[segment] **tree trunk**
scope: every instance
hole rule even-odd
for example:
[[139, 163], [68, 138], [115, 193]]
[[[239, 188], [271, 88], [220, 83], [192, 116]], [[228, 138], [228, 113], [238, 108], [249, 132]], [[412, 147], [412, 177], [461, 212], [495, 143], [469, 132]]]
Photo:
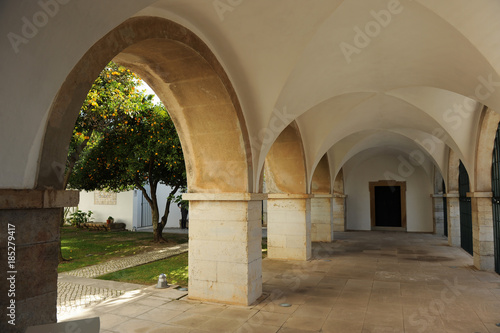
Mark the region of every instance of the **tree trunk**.
[[178, 185], [174, 187], [170, 193], [167, 198], [164, 215], [162, 216], [160, 224], [161, 225], [161, 229], [163, 230], [167, 223], [168, 219], [168, 214], [169, 216], [171, 202], [173, 197], [180, 187], [179, 185]]
[[152, 213], [153, 233], [153, 241], [156, 243], [166, 242], [162, 235], [163, 227], [161, 223], [159, 223], [159, 212], [157, 207], [156, 209], [152, 209]]
[[159, 218], [159, 214], [157, 194], [157, 188], [158, 182], [150, 182], [150, 203], [152, 210], [152, 219], [154, 236], [153, 237], [154, 242], [158, 243], [165, 242], [165, 240], [162, 235], [164, 225], [162, 225]]

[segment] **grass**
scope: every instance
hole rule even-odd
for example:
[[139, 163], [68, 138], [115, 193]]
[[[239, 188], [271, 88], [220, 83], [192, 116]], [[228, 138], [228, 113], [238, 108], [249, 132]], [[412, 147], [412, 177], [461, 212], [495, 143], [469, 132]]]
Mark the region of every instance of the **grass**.
[[[167, 282], [170, 284], [174, 284], [187, 287], [188, 283], [188, 253], [184, 253], [179, 255], [171, 257], [144, 265], [133, 267], [101, 276], [96, 279], [110, 280], [131, 283], [150, 285], [156, 284], [158, 279], [159, 274], [164, 273], [167, 277]], [[267, 257], [267, 239], [262, 239], [262, 250], [263, 258]]]
[[70, 260], [59, 264], [58, 268], [58, 272], [63, 272], [101, 263], [113, 259], [128, 256], [145, 252], [164, 247], [172, 246], [176, 244], [187, 242], [188, 238], [187, 234], [176, 234], [164, 233], [164, 238], [169, 242], [161, 244], [152, 243], [152, 233], [146, 233], [125, 231], [117, 232], [90, 231], [69, 226], [61, 228], [61, 245], [63, 257]]
[[187, 287], [188, 281], [188, 252], [144, 265], [133, 267], [101, 276], [96, 278], [100, 279], [149, 285], [153, 285], [157, 283], [159, 274], [164, 273], [167, 277], [167, 282], [170, 284], [174, 284]]
[[[189, 235], [164, 233], [164, 237], [170, 243], [158, 244], [152, 243], [152, 233], [128, 232], [100, 232], [90, 231], [68, 227], [62, 227], [61, 233], [63, 256], [72, 260], [59, 264], [58, 271], [62, 272], [100, 263], [111, 259], [133, 255], [167, 246], [187, 242]], [[153, 285], [157, 283], [159, 274], [166, 274], [168, 283], [183, 286], [188, 286], [188, 253], [184, 253], [169, 258], [111, 273], [96, 278], [101, 279], [148, 285]], [[264, 259], [267, 255], [267, 241], [265, 237], [262, 241], [262, 253]]]

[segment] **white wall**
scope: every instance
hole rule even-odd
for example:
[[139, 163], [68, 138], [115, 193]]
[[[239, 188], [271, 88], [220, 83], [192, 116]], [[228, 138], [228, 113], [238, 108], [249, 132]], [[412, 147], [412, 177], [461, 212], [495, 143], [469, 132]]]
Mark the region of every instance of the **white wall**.
[[[171, 189], [170, 187], [160, 184], [159, 183], [157, 190], [157, 194], [159, 209], [160, 218], [162, 217], [165, 211], [166, 201]], [[181, 217], [180, 209], [175, 202], [172, 202], [170, 206], [170, 210], [168, 218], [166, 228], [179, 228], [179, 220]], [[136, 197], [134, 197], [134, 203], [135, 211], [133, 221], [133, 226], [139, 227], [140, 223], [141, 205], [142, 193], [140, 190], [136, 190], [137, 192]], [[145, 187], [149, 194], [149, 186], [145, 186]], [[149, 210], [149, 206], [144, 206], [147, 207]], [[178, 195], [181, 192], [177, 192]]]
[[[96, 205], [94, 201], [94, 192], [80, 191], [80, 202], [78, 208], [85, 212], [89, 210], [93, 212], [94, 222], [105, 222], [108, 216], [113, 216], [116, 222], [125, 223], [128, 230], [132, 230], [134, 226], [138, 227], [140, 225], [141, 211], [141, 200], [142, 194], [140, 190], [133, 190], [125, 192], [117, 193], [116, 205]], [[180, 210], [175, 202], [170, 205], [170, 211], [167, 222], [167, 228], [175, 227], [179, 227], [179, 220], [181, 217]], [[163, 185], [159, 185], [157, 193], [160, 213], [160, 219], [163, 215], [165, 210], [166, 198], [170, 192], [170, 188]], [[144, 207], [150, 209], [148, 205]]]
[[87, 212], [89, 210], [93, 212], [93, 222], [106, 222], [108, 216], [112, 216], [116, 222], [126, 223], [126, 229], [132, 230], [133, 202], [134, 191], [129, 191], [117, 193], [116, 205], [105, 205], [95, 204], [94, 199], [94, 192], [80, 191], [80, 202], [77, 209]]
[[348, 230], [371, 230], [370, 211], [370, 201], [369, 182], [383, 180], [387, 180], [387, 172], [394, 176], [395, 180], [406, 182], [407, 231], [412, 232], [433, 232], [432, 200], [430, 196], [433, 192], [431, 177], [428, 175], [422, 167], [414, 167], [414, 169], [406, 169], [402, 167], [400, 158], [402, 155], [378, 152], [379, 154], [372, 155], [365, 158], [355, 157], [348, 162], [344, 168], [345, 192], [347, 195], [347, 207], [346, 211], [347, 227]]

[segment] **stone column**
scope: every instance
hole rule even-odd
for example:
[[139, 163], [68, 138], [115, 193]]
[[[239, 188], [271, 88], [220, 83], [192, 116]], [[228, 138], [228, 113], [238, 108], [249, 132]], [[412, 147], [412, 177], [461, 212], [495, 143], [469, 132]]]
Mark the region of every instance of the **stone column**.
[[[34, 190], [13, 190], [1, 189], [0, 194], [0, 259], [2, 270], [2, 281], [0, 285], [0, 305], [1, 309], [0, 332], [24, 332], [27, 327], [57, 322], [57, 274], [59, 243], [60, 234], [59, 229], [62, 207], [69, 207], [78, 205], [79, 195], [78, 191]], [[8, 323], [14, 318], [15, 326]]]
[[333, 218], [333, 232], [341, 232], [345, 231], [345, 207], [346, 195], [342, 194], [335, 193], [333, 196], [332, 204]]
[[459, 193], [446, 193], [447, 200], [448, 220], [448, 245], [453, 246], [460, 247], [461, 243], [460, 232], [460, 214]]
[[261, 226], [262, 208], [262, 200], [266, 198], [266, 194], [242, 193], [188, 193], [183, 195], [183, 200], [189, 200], [189, 282], [188, 295], [190, 299], [248, 306], [262, 295], [262, 230]]
[[475, 267], [480, 270], [493, 271], [495, 267], [494, 256], [494, 237], [493, 222], [492, 199], [492, 192], [471, 192], [466, 195], [471, 198], [472, 214], [473, 242], [473, 259]]
[[333, 220], [331, 203], [332, 203], [332, 194], [314, 194], [314, 197], [311, 198], [311, 242], [331, 242], [333, 233], [332, 226], [333, 228]]
[[308, 260], [311, 256], [311, 195], [307, 194], [268, 194], [268, 225], [267, 229], [268, 245], [268, 257], [272, 259], [299, 260]]
[[432, 194], [433, 216], [434, 224], [433, 222], [434, 228], [434, 232], [432, 233], [437, 234], [444, 235], [444, 209], [445, 209], [443, 201], [443, 194]]

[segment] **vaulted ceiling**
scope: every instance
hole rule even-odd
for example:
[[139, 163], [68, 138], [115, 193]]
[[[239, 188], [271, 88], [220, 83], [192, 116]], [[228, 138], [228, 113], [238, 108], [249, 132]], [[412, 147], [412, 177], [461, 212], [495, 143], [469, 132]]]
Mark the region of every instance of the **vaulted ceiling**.
[[[500, 111], [500, 19], [500, 2], [493, 0], [466, 1], [398, 0], [324, 0], [320, 1], [292, 0], [163, 0], [159, 1], [123, 0], [118, 7], [115, 1], [92, 0], [76, 1], [60, 4], [57, 15], [37, 33], [41, 36], [19, 45], [22, 52], [14, 53], [7, 38], [0, 42], [1, 71], [4, 75], [0, 97], [3, 103], [1, 117], [6, 121], [14, 116], [4, 110], [17, 111], [18, 121], [25, 122], [28, 135], [24, 137], [0, 121], [0, 151], [7, 151], [11, 142], [24, 142], [26, 147], [11, 163], [19, 163], [23, 158], [27, 167], [14, 176], [30, 184], [29, 170], [36, 162], [36, 157], [27, 157], [30, 150], [37, 150], [50, 104], [68, 72], [90, 46], [123, 21], [134, 16], [157, 16], [179, 23], [198, 35], [210, 48], [226, 71], [240, 101], [253, 149], [254, 178], [257, 183], [267, 153], [282, 130], [295, 120], [302, 136], [309, 182], [316, 166], [324, 155], [328, 154], [333, 179], [342, 166], [355, 156], [381, 150], [425, 156], [424, 169], [434, 165], [445, 175], [448, 149], [453, 149], [469, 168], [473, 166], [479, 116], [484, 105]], [[22, 19], [37, 10], [36, 5], [12, 3], [0, 5], [0, 30], [20, 32]], [[17, 91], [22, 85], [32, 96], [33, 103]], [[30, 73], [38, 82], [27, 81], [21, 73]], [[0, 184], [9, 186], [9, 179], [0, 176]], [[25, 110], [42, 109], [35, 117]]]

